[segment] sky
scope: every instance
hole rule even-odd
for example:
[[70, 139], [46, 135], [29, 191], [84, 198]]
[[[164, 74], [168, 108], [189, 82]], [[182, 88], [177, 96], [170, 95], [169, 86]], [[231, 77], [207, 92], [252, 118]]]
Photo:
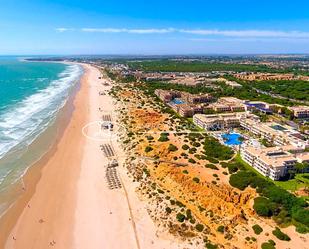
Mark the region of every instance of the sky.
[[158, 0], [154, 1], [128, 0], [94, 0], [90, 1], [70, 0], [0, 0], [0, 55], [28, 55], [33, 54], [48, 55], [111, 54], [128, 54], [149, 55], [172, 54], [246, 54], [309, 53], [309, 1], [265, 0], [185, 0]]

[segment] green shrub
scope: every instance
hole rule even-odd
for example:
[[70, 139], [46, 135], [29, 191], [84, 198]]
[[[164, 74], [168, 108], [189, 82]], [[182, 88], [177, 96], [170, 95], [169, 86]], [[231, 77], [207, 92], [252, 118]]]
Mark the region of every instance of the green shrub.
[[195, 148], [190, 148], [188, 151], [189, 154], [195, 154], [197, 151], [197, 149]]
[[179, 150], [178, 149], [175, 145], [171, 144], [169, 144], [168, 149], [171, 153], [172, 152]]
[[160, 189], [157, 189], [157, 192], [161, 194], [164, 194], [164, 191]]
[[183, 174], [188, 174], [189, 173], [188, 170], [183, 170], [183, 172], [182, 170]]
[[168, 134], [169, 133], [161, 133], [159, 138], [158, 141], [163, 142], [169, 141]]
[[190, 209], [187, 209], [186, 212], [186, 217], [187, 219], [191, 219], [192, 217], [192, 213]]
[[221, 144], [218, 140], [212, 137], [208, 137], [205, 139], [204, 148], [205, 154], [210, 157], [220, 160], [226, 160], [231, 159], [234, 154], [233, 150], [229, 147]]
[[232, 186], [237, 188], [241, 190], [243, 190], [247, 187], [248, 187], [251, 181], [251, 178], [256, 176], [255, 173], [254, 173], [250, 171], [239, 171], [239, 172], [230, 176], [230, 178], [229, 182]]
[[207, 249], [217, 249], [218, 247], [218, 246], [213, 244], [209, 242], [207, 242], [205, 246], [206, 246]]
[[165, 209], [166, 213], [170, 214], [172, 211], [173, 210], [169, 207], [166, 207]]
[[258, 197], [254, 199], [254, 203], [253, 207], [257, 214], [261, 216], [269, 217], [272, 216], [273, 213], [275, 208], [273, 203], [269, 201], [270, 200], [264, 197]]
[[182, 147], [182, 149], [187, 150], [189, 149], [189, 146], [186, 144], [185, 143]]
[[153, 150], [154, 149], [150, 146], [147, 146], [145, 149], [146, 154], [147, 153]]
[[192, 218], [188, 221], [192, 224], [193, 224], [197, 221], [193, 218]]
[[200, 181], [200, 179], [196, 177], [194, 177], [193, 180], [194, 182], [199, 183]]
[[205, 167], [208, 168], [215, 170], [218, 170], [218, 167], [216, 165], [212, 164], [206, 164]]
[[186, 218], [184, 214], [180, 213], [177, 213], [176, 218], [179, 222], [183, 222], [185, 219]]
[[276, 228], [273, 232], [272, 230], [272, 234], [278, 238], [279, 239], [285, 241], [289, 241], [291, 240], [289, 236], [281, 231], [277, 226]]
[[155, 138], [152, 136], [147, 136], [147, 140], [151, 141], [152, 140]]
[[193, 145], [195, 147], [200, 147], [202, 145], [198, 142], [193, 142], [192, 146]]
[[176, 205], [180, 207], [185, 207], [185, 206], [182, 202], [178, 201], [176, 201]]
[[274, 245], [268, 242], [265, 242], [261, 244], [261, 248], [264, 249], [276, 249]]
[[228, 166], [228, 170], [230, 174], [232, 174], [238, 171], [238, 169], [237, 165], [233, 164], [229, 164]]
[[218, 225], [217, 231], [221, 233], [224, 233], [225, 229], [226, 228], [222, 225], [220, 225], [219, 227]]
[[147, 168], [143, 168], [143, 171], [148, 178], [150, 175], [150, 173], [148, 169]]
[[221, 167], [226, 168], [228, 167], [229, 163], [225, 162], [221, 162], [220, 165], [221, 163]]
[[256, 235], [258, 235], [262, 233], [263, 231], [262, 227], [257, 224], [256, 224], [252, 226], [252, 228], [254, 231]]
[[297, 221], [307, 226], [308, 228], [309, 226], [309, 210], [307, 209], [300, 209], [296, 210], [293, 214], [293, 218]]
[[198, 223], [195, 227], [197, 231], [202, 232], [204, 229], [204, 225], [203, 225], [199, 223], [199, 225]]
[[281, 210], [280, 211], [278, 215], [277, 213], [277, 215], [273, 217], [277, 224], [284, 224], [289, 223], [291, 222], [291, 218], [287, 210], [283, 209]]
[[215, 164], [220, 162], [216, 159], [210, 157], [206, 157], [206, 158], [210, 163], [214, 163]]
[[304, 234], [309, 233], [309, 228], [304, 225], [300, 224], [296, 226], [296, 231], [299, 233]]
[[188, 162], [195, 164], [196, 162], [194, 159], [190, 158], [189, 157]]

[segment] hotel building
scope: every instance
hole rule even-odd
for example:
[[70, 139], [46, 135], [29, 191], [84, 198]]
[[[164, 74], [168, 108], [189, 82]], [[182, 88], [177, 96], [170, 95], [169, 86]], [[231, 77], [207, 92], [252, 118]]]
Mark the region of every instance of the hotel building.
[[[246, 147], [241, 148], [241, 155], [244, 161], [251, 165], [254, 168], [263, 175], [273, 180], [278, 180], [288, 174], [290, 170], [294, 169], [296, 163], [309, 163], [309, 152], [304, 152], [304, 150], [297, 147], [290, 145], [286, 145], [288, 146], [283, 146], [266, 148]], [[309, 168], [305, 170], [309, 173]]]
[[296, 118], [309, 118], [309, 106], [292, 106], [294, 107], [289, 107], [289, 108], [293, 113]]
[[251, 119], [240, 119], [240, 126], [245, 129], [254, 134], [268, 141], [276, 146], [291, 145], [299, 147], [304, 148], [304, 149], [309, 147], [309, 141], [306, 141], [300, 132], [291, 128], [290, 126], [284, 125], [279, 124], [274, 122], [269, 122], [263, 123], [259, 121]]
[[181, 97], [181, 92], [175, 91], [164, 90], [160, 89], [156, 89], [155, 91], [155, 95], [157, 95], [163, 102], [167, 103], [171, 101], [175, 98], [177, 98]]
[[212, 114], [197, 114], [193, 116], [193, 122], [198, 126], [206, 130], [215, 130], [228, 129], [232, 128], [239, 127], [242, 119], [246, 119], [247, 118], [255, 116], [246, 112], [238, 112], [236, 113]]

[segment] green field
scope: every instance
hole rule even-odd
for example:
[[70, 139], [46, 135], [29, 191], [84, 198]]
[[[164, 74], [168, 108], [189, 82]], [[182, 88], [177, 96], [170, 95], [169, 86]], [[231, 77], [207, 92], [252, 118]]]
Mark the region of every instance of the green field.
[[296, 191], [301, 188], [306, 187], [308, 187], [309, 189], [309, 173], [304, 173], [306, 174], [297, 174], [294, 179], [293, 179], [286, 181], [276, 181], [275, 184], [283, 188], [284, 189], [291, 191]]

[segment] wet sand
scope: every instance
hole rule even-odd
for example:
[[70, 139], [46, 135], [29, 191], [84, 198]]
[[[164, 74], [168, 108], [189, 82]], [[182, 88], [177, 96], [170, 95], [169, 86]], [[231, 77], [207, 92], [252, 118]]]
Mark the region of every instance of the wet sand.
[[[3, 219], [0, 224], [0, 248], [19, 249], [31, 248], [35, 249], [54, 248], [66, 249], [75, 248], [87, 249], [112, 248], [127, 248], [131, 249], [148, 248], [183, 248], [179, 242], [157, 236], [157, 229], [147, 212], [146, 204], [138, 199], [135, 192], [135, 185], [127, 175], [125, 167], [122, 165], [125, 155], [119, 145], [115, 136], [103, 141], [94, 139], [100, 130], [94, 125], [90, 125], [87, 129], [83, 129], [86, 125], [100, 120], [103, 114], [108, 114], [115, 119], [115, 106], [111, 97], [107, 95], [99, 95], [99, 92], [107, 91], [112, 87], [103, 85], [100, 72], [97, 68], [87, 65], [83, 65], [85, 72], [81, 80], [80, 88], [73, 100], [74, 110], [58, 142], [48, 154], [38, 164], [31, 168], [24, 178], [26, 186], [25, 193]], [[120, 164], [117, 170], [123, 188], [109, 189], [106, 177], [106, 167], [108, 160], [100, 148], [100, 144], [108, 143], [112, 145], [115, 151], [116, 157]], [[114, 133], [117, 133], [117, 123], [114, 128]], [[82, 131], [86, 131], [87, 138]]]

